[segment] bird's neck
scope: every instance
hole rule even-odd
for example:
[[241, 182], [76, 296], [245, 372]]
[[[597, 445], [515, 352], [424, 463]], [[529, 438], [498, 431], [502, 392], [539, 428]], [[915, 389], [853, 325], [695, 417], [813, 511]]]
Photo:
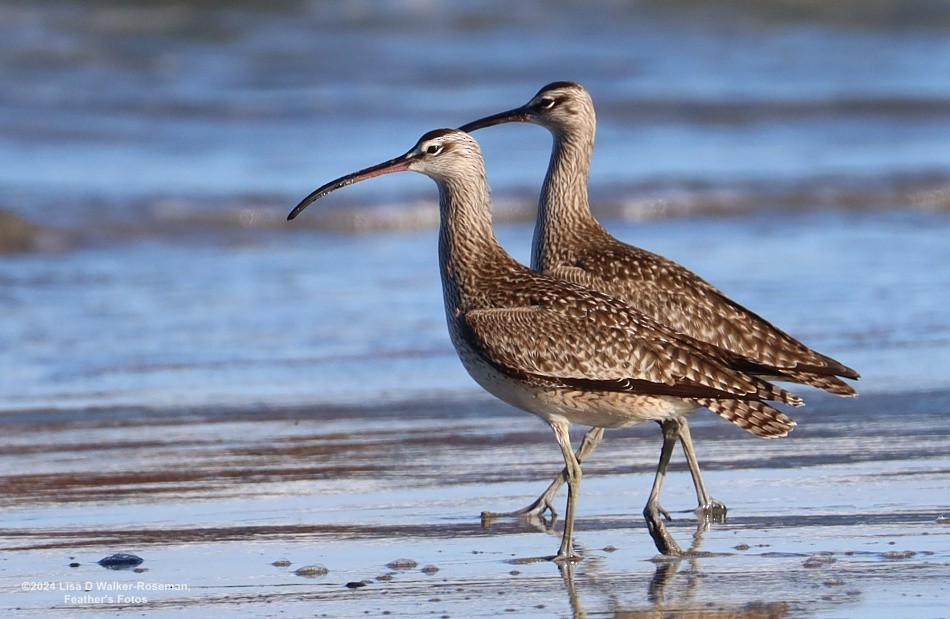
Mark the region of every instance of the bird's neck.
[[489, 287], [488, 282], [496, 277], [500, 271], [516, 267], [517, 263], [508, 255], [497, 241], [492, 228], [489, 188], [483, 171], [474, 179], [454, 179], [439, 182], [440, 198], [440, 212], [439, 256], [446, 310], [450, 314], [484, 306], [489, 303], [484, 296]]
[[588, 180], [593, 148], [594, 136], [592, 131], [589, 135], [577, 134], [554, 134], [554, 146], [542, 189], [532, 247], [532, 267], [537, 270], [545, 270], [555, 265], [562, 248], [578, 243], [583, 244], [584, 239], [593, 231], [602, 229], [591, 213], [588, 198]]

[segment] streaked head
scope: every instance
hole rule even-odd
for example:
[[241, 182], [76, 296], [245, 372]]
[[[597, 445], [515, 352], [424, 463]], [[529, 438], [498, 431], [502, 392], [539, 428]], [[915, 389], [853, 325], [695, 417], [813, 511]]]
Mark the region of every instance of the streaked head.
[[560, 81], [546, 85], [525, 105], [471, 122], [460, 127], [461, 131], [469, 132], [499, 124], [510, 122], [528, 122], [541, 125], [556, 133], [564, 134], [577, 131], [594, 131], [596, 119], [592, 99], [589, 93], [584, 87], [577, 83]]
[[428, 132], [421, 137], [414, 147], [401, 156], [339, 178], [330, 182], [315, 190], [295, 207], [288, 216], [288, 220], [293, 219], [312, 203], [338, 189], [365, 180], [386, 174], [405, 171], [415, 171], [426, 175], [438, 182], [472, 173], [480, 175], [483, 167], [481, 151], [477, 142], [465, 132], [453, 129], [439, 129]]

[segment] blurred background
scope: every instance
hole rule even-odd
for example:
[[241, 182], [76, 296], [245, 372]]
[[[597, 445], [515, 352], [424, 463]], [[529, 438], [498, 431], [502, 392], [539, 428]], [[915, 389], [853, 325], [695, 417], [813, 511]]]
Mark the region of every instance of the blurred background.
[[[0, 5], [0, 250], [0, 412], [107, 407], [252, 406], [465, 396], [477, 390], [458, 365], [445, 334], [435, 253], [436, 194], [431, 182], [417, 175], [394, 175], [348, 189], [289, 225], [284, 219], [291, 206], [324, 181], [405, 152], [423, 132], [520, 105], [550, 80], [578, 80], [593, 93], [600, 121], [590, 189], [596, 212], [619, 238], [671, 256], [810, 344], [863, 371], [862, 389], [931, 389], [946, 385], [950, 356], [948, 209], [950, 197], [950, 3], [929, 0], [657, 2], [359, 0], [214, 1], [9, 0]], [[526, 261], [536, 198], [547, 162], [551, 137], [540, 127], [508, 125], [481, 132], [502, 240], [515, 256]]]

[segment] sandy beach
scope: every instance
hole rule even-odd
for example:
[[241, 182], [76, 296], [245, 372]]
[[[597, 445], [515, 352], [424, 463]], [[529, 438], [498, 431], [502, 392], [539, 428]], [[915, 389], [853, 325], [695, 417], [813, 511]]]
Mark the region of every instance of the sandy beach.
[[[819, 397], [789, 439], [759, 441], [707, 414], [697, 415], [694, 434], [712, 493], [730, 507], [726, 522], [701, 525], [692, 513], [691, 483], [681, 461], [668, 482], [664, 505], [673, 512], [671, 531], [692, 554], [681, 561], [658, 558], [640, 515], [660, 444], [658, 427], [613, 432], [587, 466], [576, 538], [583, 560], [567, 573], [545, 559], [557, 549], [559, 522], [479, 521], [480, 510], [518, 507], [537, 494], [558, 466], [558, 453], [542, 423], [489, 401], [408, 403], [364, 414], [358, 409], [246, 411], [193, 411], [181, 414], [109, 410], [81, 416], [37, 413], [6, 422], [0, 470], [29, 469], [30, 475], [3, 475], [2, 610], [8, 616], [107, 616], [118, 610], [161, 617], [210, 616], [384, 616], [653, 617], [666, 616], [739, 617], [945, 617], [950, 567], [950, 522], [945, 512], [948, 474], [947, 429], [940, 412], [950, 405], [950, 392], [900, 397], [872, 396], [847, 403]], [[108, 570], [96, 562], [121, 551], [144, 559], [135, 569]]]

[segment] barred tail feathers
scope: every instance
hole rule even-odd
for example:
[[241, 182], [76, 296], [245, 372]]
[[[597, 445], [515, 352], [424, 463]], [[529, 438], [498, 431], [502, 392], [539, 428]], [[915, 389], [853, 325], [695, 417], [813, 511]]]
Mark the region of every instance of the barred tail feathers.
[[[834, 376], [824, 375], [807, 372], [801, 372], [790, 370], [783, 370], [782, 373], [787, 379], [797, 383], [809, 385], [823, 390], [829, 393], [841, 396], [850, 397], [854, 397], [858, 395], [857, 391], [847, 383]], [[783, 377], [779, 377], [778, 380], [783, 380]]]
[[803, 406], [804, 402], [801, 397], [795, 394], [761, 379], [757, 379], [758, 385], [758, 390], [757, 394], [760, 399], [780, 402], [797, 407]]
[[757, 436], [765, 438], [773, 438], [786, 436], [796, 425], [795, 421], [780, 411], [762, 402], [754, 400], [710, 399], [697, 399], [699, 404], [708, 408], [720, 416]]

